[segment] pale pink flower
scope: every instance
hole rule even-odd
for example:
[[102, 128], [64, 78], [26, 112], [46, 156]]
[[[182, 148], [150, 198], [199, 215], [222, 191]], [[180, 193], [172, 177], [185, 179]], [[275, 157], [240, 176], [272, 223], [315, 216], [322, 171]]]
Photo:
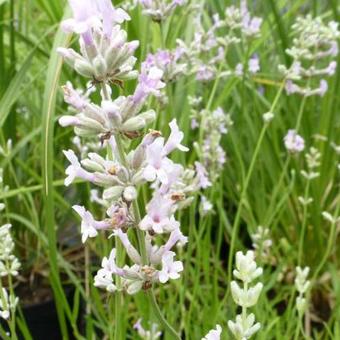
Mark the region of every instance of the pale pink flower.
[[221, 326], [217, 324], [215, 329], [210, 330], [208, 334], [203, 338], [201, 339], [204, 340], [220, 340], [220, 335], [221, 337], [222, 330]]
[[169, 158], [165, 157], [176, 148], [182, 151], [186, 151], [189, 149], [184, 146], [180, 144], [184, 136], [183, 132], [179, 130], [176, 120], [174, 119], [170, 124], [171, 132], [169, 137], [166, 143], [163, 137], [160, 137], [154, 140], [154, 142], [147, 146], [146, 151], [146, 161], [147, 165], [144, 170], [143, 174], [145, 179], [150, 182], [154, 181], [157, 179], [163, 184], [167, 185], [169, 181], [169, 175], [174, 169], [175, 171], [175, 166]]
[[82, 168], [77, 157], [73, 151], [71, 150], [67, 150], [69, 151], [63, 151], [64, 154], [71, 164], [65, 171], [68, 176], [67, 177], [64, 182], [65, 186], [69, 186], [75, 179], [76, 178], [81, 178], [85, 180], [90, 182], [94, 181], [95, 176]]
[[107, 221], [96, 221], [91, 213], [88, 211], [83, 207], [78, 205], [74, 205], [72, 208], [79, 214], [82, 220], [81, 222], [81, 226], [82, 242], [85, 243], [88, 237], [92, 238], [97, 236], [98, 234], [98, 230], [110, 228], [110, 223]]
[[248, 64], [249, 72], [253, 74], [258, 73], [260, 69], [260, 65], [258, 56], [254, 56], [249, 60]]
[[164, 254], [162, 258], [162, 269], [159, 273], [159, 280], [161, 283], [165, 283], [171, 279], [177, 279], [181, 276], [180, 275], [179, 273], [183, 271], [183, 265], [181, 261], [174, 261], [175, 253], [170, 251], [165, 253]]
[[186, 152], [190, 149], [180, 144], [184, 137], [184, 133], [183, 132], [179, 130], [176, 119], [173, 119], [169, 124], [171, 131], [170, 135], [163, 149], [163, 154], [167, 155], [173, 151], [173, 150], [178, 149], [181, 151]]
[[207, 170], [205, 168], [200, 162], [195, 162], [195, 167], [197, 175], [198, 181], [199, 179], [199, 187], [203, 189], [205, 189], [211, 186], [212, 184], [209, 179], [208, 176]]
[[179, 228], [179, 222], [176, 221], [173, 214], [173, 201], [162, 196], [156, 193], [147, 206], [147, 214], [141, 221], [139, 226], [141, 230], [150, 230], [156, 233], [160, 234], [166, 232], [170, 232], [178, 228]]
[[130, 16], [123, 10], [119, 8], [117, 9], [116, 10], [112, 4], [111, 0], [95, 0], [96, 5], [97, 9], [101, 15], [102, 16], [103, 24], [102, 23], [103, 28], [103, 32], [107, 37], [111, 37], [112, 29], [115, 24], [121, 24], [125, 21], [130, 20]]
[[91, 31], [92, 28], [99, 25], [98, 14], [95, 5], [94, 1], [90, 0], [69, 0], [70, 5], [73, 13], [73, 18], [68, 19], [63, 21], [62, 25], [63, 29], [67, 32], [73, 32], [81, 35], [86, 45], [93, 45], [93, 39]]
[[122, 243], [128, 255], [133, 262], [137, 264], [141, 264], [141, 259], [140, 255], [133, 245], [131, 243], [129, 239], [127, 234], [125, 233], [120, 229], [116, 230], [115, 229], [114, 235], [118, 237]]
[[297, 133], [295, 130], [289, 130], [287, 134], [284, 138], [284, 143], [287, 150], [292, 153], [298, 153], [304, 150], [305, 146], [305, 142], [303, 138], [299, 135]]
[[150, 259], [151, 263], [156, 264], [160, 263], [164, 254], [172, 249], [177, 243], [181, 245], [181, 246], [185, 245], [188, 241], [188, 237], [184, 236], [179, 228], [176, 228], [176, 229], [172, 231], [168, 240], [165, 245], [162, 246], [158, 248], [153, 248], [150, 254]]
[[153, 67], [148, 70], [143, 70], [139, 77], [139, 81], [136, 89], [134, 94], [132, 98], [135, 103], [141, 103], [151, 94], [157, 97], [160, 95], [160, 89], [164, 88], [166, 84], [161, 81], [163, 75], [163, 71], [156, 67]]
[[75, 90], [71, 82], [68, 81], [63, 87], [64, 93], [64, 98], [65, 102], [69, 104], [76, 109], [80, 111], [84, 109], [88, 102], [87, 98], [83, 95], [82, 95], [80, 91]]

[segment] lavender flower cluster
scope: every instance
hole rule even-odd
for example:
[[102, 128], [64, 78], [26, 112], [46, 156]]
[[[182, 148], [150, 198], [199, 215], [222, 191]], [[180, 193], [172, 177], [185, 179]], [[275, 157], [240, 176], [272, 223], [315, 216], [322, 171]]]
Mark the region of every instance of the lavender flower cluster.
[[324, 23], [321, 17], [313, 18], [310, 14], [305, 17], [298, 17], [292, 28], [294, 38], [292, 47], [285, 51], [294, 60], [288, 69], [283, 65], [279, 65], [279, 69], [285, 78], [286, 84], [286, 90], [287, 94], [292, 94], [296, 93], [307, 97], [314, 95], [324, 96], [328, 88], [328, 83], [323, 77], [334, 75], [337, 65], [335, 58], [338, 54], [338, 44], [337, 40], [340, 35], [338, 28], [338, 23], [332, 21], [327, 24]]
[[[94, 79], [95, 85], [102, 84], [100, 105], [91, 101], [90, 94], [77, 90], [69, 83], [64, 86], [64, 96], [73, 114], [60, 117], [59, 122], [63, 127], [73, 126], [78, 139], [98, 140], [102, 147], [96, 152], [85, 152], [81, 161], [72, 150], [63, 151], [70, 163], [66, 171], [65, 186], [69, 185], [77, 178], [91, 183], [102, 189], [101, 198], [98, 191], [93, 192], [93, 199], [105, 208], [107, 217], [98, 221], [89, 210], [79, 204], [72, 207], [81, 217], [82, 241], [95, 237], [102, 231], [107, 230], [122, 243], [132, 265], [119, 266], [116, 261], [117, 251], [115, 247], [102, 262], [102, 266], [95, 277], [95, 285], [111, 292], [123, 290], [130, 294], [136, 293], [142, 289], [146, 290], [157, 282], [165, 283], [171, 279], [178, 279], [183, 269], [182, 261], [175, 261], [174, 245], [182, 246], [188, 241], [180, 229], [180, 224], [175, 217], [176, 211], [188, 205], [192, 200], [191, 195], [200, 188], [200, 175], [172, 161], [169, 156], [175, 149], [185, 152], [189, 149], [181, 144], [185, 134], [180, 131], [175, 119], [170, 122], [171, 133], [166, 140], [159, 131], [151, 130], [144, 135], [143, 129], [155, 120], [156, 114], [153, 110], [144, 110], [145, 103], [150, 96], [159, 97], [161, 89], [165, 86], [163, 82], [164, 72], [156, 64], [151, 66], [145, 61], [139, 74], [133, 67], [136, 61], [133, 53], [138, 46], [138, 42], [126, 42], [127, 33], [119, 25], [125, 20], [129, 20], [128, 14], [123, 10], [114, 8], [109, 0], [95, 1], [70, 1], [74, 18], [64, 21], [63, 26], [66, 31], [80, 34], [80, 55], [72, 49], [58, 49], [62, 56], [80, 75]], [[110, 84], [120, 85], [124, 81], [138, 76], [138, 82], [133, 94], [112, 99]], [[138, 189], [147, 182], [153, 191], [152, 200], [146, 205], [146, 215], [140, 219], [138, 204]], [[126, 152], [126, 143], [143, 135], [142, 139], [137, 147]], [[134, 232], [142, 236], [136, 248], [131, 241], [131, 237]], [[122, 278], [115, 281], [114, 276]], [[77, 145], [83, 144], [77, 139]], [[103, 155], [106, 146], [107, 154]], [[164, 245], [159, 244], [165, 239]]]
[[[245, 70], [244, 63], [239, 63], [233, 68], [229, 68], [219, 71], [221, 66], [226, 67], [225, 61], [228, 48], [232, 45], [240, 44], [242, 40], [250, 42], [251, 38], [258, 36], [262, 20], [261, 18], [251, 16], [245, 1], [242, 1], [239, 8], [234, 6], [228, 7], [225, 11], [225, 17], [222, 21], [218, 14], [213, 15], [213, 24], [206, 30], [202, 22], [202, 6], [192, 5], [192, 11], [196, 14], [195, 24], [196, 30], [193, 41], [189, 44], [180, 39], [177, 39], [177, 47], [172, 50], [167, 50], [161, 49], [152, 54], [149, 54], [144, 66], [148, 68], [153, 67], [157, 67], [163, 71], [163, 80], [167, 83], [179, 79], [181, 76], [195, 74], [197, 80], [205, 82], [213, 80], [217, 77], [236, 76], [242, 76], [246, 72], [252, 74], [257, 73], [260, 69], [259, 59], [256, 55], [251, 57], [246, 65], [247, 69]], [[162, 1], [148, 1], [140, 0], [144, 7], [148, 7], [145, 3], [150, 3], [149, 7], [154, 6], [162, 8]], [[159, 14], [158, 19], [156, 14], [152, 15], [155, 21], [160, 21], [166, 16], [162, 10], [154, 11]], [[167, 7], [174, 7], [175, 5], [183, 5], [185, 1], [174, 1]], [[221, 29], [227, 29], [229, 33], [223, 36], [219, 33]]]
[[[238, 76], [242, 76], [245, 72], [256, 73], [260, 70], [259, 59], [255, 56], [251, 57], [246, 65], [248, 69], [244, 69], [244, 63], [239, 63], [233, 68], [225, 63], [226, 56], [228, 51], [231, 46], [243, 43], [250, 44], [252, 40], [259, 35], [262, 19], [258, 17], [252, 17], [247, 7], [246, 1], [242, 0], [240, 7], [232, 6], [226, 8], [224, 17], [222, 20], [218, 14], [214, 14], [212, 25], [206, 30], [202, 22], [202, 9], [198, 7], [198, 13], [195, 26], [196, 30], [193, 41], [188, 45], [183, 40], [177, 39], [178, 47], [182, 54], [182, 58], [188, 63], [190, 72], [195, 74], [198, 81], [211, 81], [217, 77]], [[222, 28], [223, 35], [219, 34]], [[227, 34], [224, 33], [227, 29]]]
[[[233, 122], [230, 115], [225, 113], [220, 107], [213, 111], [204, 109], [198, 111], [195, 107], [196, 100], [190, 99], [191, 103], [195, 103], [192, 109], [192, 116], [191, 127], [194, 129], [201, 127], [202, 140], [202, 144], [196, 142], [194, 145], [199, 156], [200, 162], [196, 163], [196, 167], [200, 173], [208, 173], [209, 181], [204, 184], [203, 188], [210, 186], [219, 176], [223, 168], [226, 161], [226, 154], [221, 144], [222, 136], [228, 133], [229, 129], [233, 124]], [[204, 169], [209, 169], [209, 173], [208, 171]]]
[[188, 1], [184, 0], [137, 0], [137, 2], [139, 2], [143, 8], [143, 12], [144, 14], [149, 16], [156, 22], [161, 22], [168, 18], [178, 6], [182, 6]]
[[[203, 25], [201, 6], [193, 7], [197, 13], [196, 28], [193, 41], [189, 44], [177, 39], [177, 47], [172, 50], [161, 49], [148, 54], [139, 71], [135, 68], [137, 60], [134, 54], [139, 46], [139, 41], [129, 41], [121, 24], [131, 19], [125, 10], [114, 8], [110, 0], [69, 0], [74, 16], [62, 23], [64, 31], [79, 34], [79, 51], [69, 48], [57, 49], [64, 59], [78, 74], [90, 80], [89, 90], [76, 90], [70, 82], [63, 86], [65, 103], [69, 104], [69, 112], [58, 120], [62, 127], [73, 127], [76, 136], [73, 141], [79, 152], [79, 158], [73, 150], [65, 150], [64, 154], [70, 163], [66, 170], [65, 186], [69, 186], [77, 179], [91, 183], [98, 188], [91, 191], [91, 199], [102, 207], [106, 217], [98, 219], [82, 205], [74, 205], [73, 209], [81, 218], [82, 243], [101, 234], [115, 237], [116, 243], [122, 243], [128, 258], [124, 264], [120, 263], [117, 245], [104, 259], [94, 279], [94, 285], [111, 293], [122, 291], [132, 294], [150, 289], [153, 285], [180, 278], [184, 263], [176, 259], [175, 247], [183, 247], [189, 240], [182, 232], [175, 213], [190, 204], [198, 190], [210, 188], [222, 173], [226, 160], [226, 154], [222, 146], [222, 138], [233, 124], [231, 117], [220, 107], [211, 110], [210, 103], [204, 108], [201, 97], [189, 97], [191, 128], [199, 130], [199, 141], [193, 144], [198, 158], [193, 167], [186, 168], [169, 158], [174, 151], [188, 152], [188, 148], [182, 144], [184, 135], [174, 118], [169, 124], [170, 134], [166, 139], [159, 130], [146, 129], [156, 120], [156, 112], [148, 107], [151, 96], [164, 103], [166, 85], [185, 75], [195, 75], [197, 81], [206, 82], [229, 76], [243, 77], [260, 71], [260, 61], [256, 55], [248, 56], [244, 62], [227, 66], [226, 56], [231, 46], [238, 45], [244, 50], [260, 33], [262, 19], [251, 15], [244, 0], [239, 7], [233, 6], [226, 8], [223, 20], [216, 13], [209, 28]], [[332, 60], [338, 53], [337, 39], [340, 34], [336, 23], [323, 24], [321, 18], [299, 18], [293, 28], [293, 47], [286, 51], [294, 59], [291, 67], [280, 66], [288, 94], [297, 93], [307, 96], [324, 94], [328, 83], [322, 78], [319, 87], [312, 87], [314, 80], [335, 73], [336, 62]], [[260, 324], [255, 322], [254, 314], [247, 315], [247, 308], [254, 306], [258, 300], [263, 286], [261, 282], [252, 287], [247, 285], [261, 275], [263, 270], [255, 264], [255, 253], [250, 251], [244, 255], [240, 251], [236, 255], [236, 269], [233, 275], [244, 284], [242, 288], [235, 280], [230, 284], [234, 301], [242, 308], [242, 313], [227, 325], [236, 339], [249, 338], [260, 329]], [[177, 7], [186, 4], [186, 0], [138, 0], [144, 13], [160, 24], [170, 16]], [[271, 245], [267, 229], [260, 227], [253, 236], [254, 248], [264, 258], [268, 258]], [[304, 151], [305, 142], [296, 130], [289, 130], [284, 139], [285, 148], [292, 154]], [[138, 79], [133, 94], [126, 94], [113, 98], [112, 84], [123, 90], [125, 81]], [[154, 324], [149, 332], [139, 322], [134, 326], [142, 338], [158, 338], [162, 335]], [[203, 216], [213, 209], [212, 203], [202, 194], [200, 211]], [[153, 194], [145, 207], [139, 190], [146, 184]], [[202, 339], [219, 339], [223, 328], [217, 325]], [[100, 102], [93, 101], [92, 96], [100, 88]], [[303, 176], [315, 176], [313, 164]], [[263, 116], [266, 123], [273, 119], [273, 113], [269, 112]], [[319, 160], [313, 151], [309, 156], [309, 162]], [[139, 208], [143, 204], [145, 215], [141, 217]], [[229, 32], [225, 36], [220, 34], [221, 28]], [[132, 148], [131, 140], [140, 142]]]

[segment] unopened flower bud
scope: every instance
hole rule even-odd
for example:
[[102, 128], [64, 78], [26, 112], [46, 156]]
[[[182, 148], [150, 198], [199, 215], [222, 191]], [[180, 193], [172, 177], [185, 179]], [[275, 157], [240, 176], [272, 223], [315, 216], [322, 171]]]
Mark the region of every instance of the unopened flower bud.
[[124, 189], [124, 187], [120, 186], [113, 186], [115, 187], [111, 187], [105, 190], [104, 190], [103, 194], [103, 198], [106, 200], [111, 200], [115, 201], [121, 196]]
[[156, 118], [156, 114], [154, 110], [150, 110], [145, 112], [144, 112], [139, 115], [139, 117], [143, 118], [145, 121], [146, 125], [151, 124]]
[[272, 121], [274, 117], [274, 113], [270, 112], [266, 112], [268, 113], [263, 114], [263, 116], [262, 116], [265, 123], [268, 123]]
[[146, 124], [146, 121], [141, 117], [139, 116], [128, 119], [123, 125], [121, 130], [129, 132], [139, 130], [144, 128]]
[[127, 281], [127, 286], [126, 290], [129, 295], [133, 295], [140, 291], [141, 290], [143, 286], [143, 282], [141, 281]]
[[123, 194], [124, 199], [129, 202], [130, 202], [136, 199], [137, 197], [137, 189], [136, 191], [135, 187], [130, 186], [126, 188], [125, 187]]
[[99, 55], [94, 59], [93, 63], [95, 74], [96, 77], [101, 80], [101, 79], [105, 79], [107, 72], [107, 66], [104, 58], [100, 55]]
[[132, 167], [136, 170], [140, 168], [145, 159], [146, 152], [144, 147], [141, 145], [134, 151], [132, 159]]

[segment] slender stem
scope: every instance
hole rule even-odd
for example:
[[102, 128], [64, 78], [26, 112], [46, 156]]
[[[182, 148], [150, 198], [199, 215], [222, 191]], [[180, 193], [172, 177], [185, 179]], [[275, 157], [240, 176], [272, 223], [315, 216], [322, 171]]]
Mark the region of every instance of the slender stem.
[[307, 201], [309, 197], [310, 182], [310, 178], [309, 180], [308, 178], [306, 187], [305, 189], [303, 207], [303, 218], [301, 231], [299, 243], [298, 256], [298, 265], [300, 266], [302, 261], [302, 257], [304, 245], [304, 239], [307, 225], [307, 221], [308, 203]]
[[[281, 187], [284, 181], [285, 176], [292, 158], [289, 154], [284, 164], [278, 183], [275, 187], [271, 200], [268, 212], [272, 211], [274, 205], [276, 201], [277, 196], [281, 191]], [[297, 133], [300, 128], [303, 116], [304, 110], [306, 103], [307, 97], [303, 97], [299, 110], [297, 121], [295, 126], [295, 130]], [[272, 219], [268, 219], [267, 221], [267, 225], [271, 225]]]
[[[282, 185], [291, 159], [291, 157], [290, 153], [286, 159], [286, 160], [282, 169], [278, 183], [275, 187], [270, 203], [268, 210], [267, 209], [268, 213], [267, 217], [273, 210], [273, 208], [276, 202], [277, 195], [282, 191], [280, 190]], [[266, 226], [270, 226], [274, 217], [274, 215], [273, 215], [270, 217], [266, 218], [266, 222], [265, 224]]]
[[298, 322], [295, 333], [294, 340], [297, 340], [300, 332], [301, 326], [302, 321], [300, 316], [298, 316]]
[[[247, 317], [247, 308], [244, 304], [242, 307], [242, 319], [243, 325], [245, 325]], [[245, 293], [248, 289], [248, 285], [245, 281], [244, 283], [244, 289], [243, 289]]]
[[88, 246], [85, 246], [84, 252], [85, 264], [85, 294], [87, 298], [86, 305], [86, 316], [89, 316], [91, 313], [90, 294], [90, 256]]
[[[222, 62], [218, 70], [216, 78], [214, 82], [212, 90], [211, 90], [209, 98], [207, 103], [206, 110], [210, 110], [212, 105], [213, 100], [215, 96], [220, 79], [220, 75], [222, 67]], [[203, 115], [202, 118], [200, 125], [199, 136], [199, 145], [202, 145], [203, 143], [203, 139], [204, 129], [206, 128], [205, 123], [205, 119], [206, 115]]]
[[[229, 281], [231, 280], [232, 266], [233, 257], [236, 239], [238, 232], [240, 224], [241, 214], [245, 198], [250, 181], [255, 165], [257, 158], [261, 148], [262, 143], [268, 127], [269, 123], [265, 122], [260, 133], [250, 165], [248, 171], [240, 197], [240, 201], [238, 207], [232, 230], [232, 236], [230, 246], [228, 261], [228, 275]], [[278, 91], [270, 109], [270, 112], [273, 112], [275, 109], [284, 87], [284, 81], [283, 83]]]
[[305, 97], [307, 96], [303, 97], [300, 107], [300, 109], [298, 115], [297, 124], [296, 122], [295, 130], [298, 132], [301, 126], [301, 124], [303, 116], [305, 105], [306, 105], [307, 97]]
[[327, 247], [323, 257], [313, 276], [312, 282], [314, 282], [315, 281], [326, 262], [330, 254], [336, 238], [336, 234], [337, 225], [339, 220], [340, 202], [340, 198], [338, 201], [336, 210], [334, 216], [334, 220], [332, 221], [330, 235], [328, 241]]
[[173, 339], [180, 340], [181, 340], [181, 338], [177, 333], [175, 329], [170, 325], [164, 317], [158, 305], [154, 294], [152, 290], [151, 290], [147, 292], [147, 294], [148, 300], [152, 307], [154, 313], [158, 320], [165, 329], [167, 331], [172, 335]]

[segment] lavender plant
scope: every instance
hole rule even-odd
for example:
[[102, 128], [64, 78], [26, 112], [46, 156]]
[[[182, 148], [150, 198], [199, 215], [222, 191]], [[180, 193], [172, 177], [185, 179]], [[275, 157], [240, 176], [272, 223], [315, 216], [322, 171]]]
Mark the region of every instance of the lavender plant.
[[[180, 229], [180, 224], [175, 217], [175, 213], [188, 199], [187, 173], [181, 165], [173, 162], [168, 155], [177, 149], [185, 152], [189, 149], [181, 144], [184, 134], [179, 129], [176, 120], [172, 120], [169, 125], [171, 130], [170, 136], [166, 140], [159, 131], [151, 130], [145, 134], [141, 131], [155, 120], [156, 114], [153, 110], [142, 111], [149, 96], [160, 96], [160, 90], [166, 85], [161, 81], [164, 72], [155, 66], [149, 67], [144, 63], [138, 77], [138, 82], [133, 94], [112, 99], [110, 84], [122, 85], [123, 81], [136, 77], [138, 72], [132, 68], [136, 60], [132, 55], [139, 42], [126, 42], [126, 33], [119, 25], [130, 17], [123, 10], [114, 8], [110, 1], [102, 1], [98, 3], [71, 1], [74, 18], [64, 21], [63, 26], [68, 32], [80, 33], [79, 41], [81, 50], [81, 56], [72, 49], [58, 49], [66, 60], [80, 75], [93, 78], [93, 81], [101, 86], [101, 104], [97, 105], [87, 96], [83, 95], [69, 84], [64, 87], [65, 100], [76, 114], [61, 117], [59, 121], [62, 126], [73, 126], [76, 135], [82, 138], [95, 138], [107, 148], [98, 152], [89, 152], [87, 156], [80, 161], [72, 150], [63, 152], [71, 164], [66, 170], [65, 185], [69, 185], [77, 178], [90, 182], [103, 190], [100, 200], [105, 208], [107, 217], [97, 221], [89, 210], [79, 204], [72, 207], [82, 219], [81, 230], [83, 244], [90, 238], [96, 237], [100, 231], [106, 230], [117, 239], [115, 248], [102, 261], [102, 265], [94, 279], [94, 285], [112, 293], [126, 292], [133, 295], [142, 290], [148, 293], [150, 302], [159, 321], [174, 337], [179, 338], [177, 334], [161, 315], [152, 290], [153, 285], [179, 278], [183, 268], [182, 262], [175, 260], [176, 253], [172, 250], [176, 244], [183, 245], [188, 241]], [[146, 215], [141, 219], [140, 208], [143, 201], [138, 193], [141, 187], [148, 183], [153, 192], [151, 201], [145, 207]], [[121, 248], [118, 243], [122, 244], [129, 259], [130, 264], [121, 265]], [[128, 144], [129, 139], [135, 139], [144, 135], [138, 147], [132, 148]], [[191, 191], [195, 191], [194, 174], [188, 177], [193, 183]], [[137, 236], [138, 244], [134, 245], [132, 233]]]
[[[30, 309], [41, 302], [55, 305], [55, 322], [46, 326], [47, 306], [39, 317], [39, 325], [46, 325], [45, 338], [56, 332], [58, 338], [149, 339], [201, 339], [206, 340], [258, 338], [264, 339], [339, 338], [338, 242], [339, 230], [339, 118], [337, 105], [340, 82], [337, 67], [339, 33], [336, 2], [233, 1], [118, 0], [70, 0], [66, 6], [62, 0], [21, 2], [0, 0], [0, 156], [0, 209], [2, 226], [0, 230], [0, 269], [3, 273], [0, 289], [0, 337], [4, 339], [38, 339]], [[60, 79], [66, 105], [58, 96]], [[62, 112], [59, 122], [62, 127], [55, 128], [55, 115]], [[240, 274], [247, 272], [258, 277], [252, 281]], [[253, 252], [235, 252], [252, 246]], [[12, 254], [20, 254], [21, 267]], [[257, 281], [259, 277], [266, 286], [265, 291]], [[70, 67], [61, 67], [63, 59]]]

